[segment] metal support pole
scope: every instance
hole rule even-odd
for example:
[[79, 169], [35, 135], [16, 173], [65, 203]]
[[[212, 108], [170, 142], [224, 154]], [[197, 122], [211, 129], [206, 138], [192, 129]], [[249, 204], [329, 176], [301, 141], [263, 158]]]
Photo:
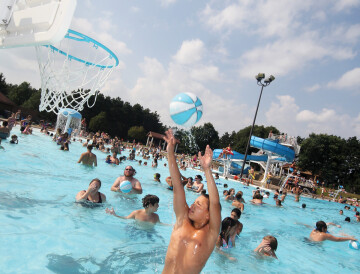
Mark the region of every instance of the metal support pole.
[[259, 97], [257, 106], [253, 122], [250, 132], [245, 153], [244, 158], [243, 164], [241, 170], [240, 177], [240, 181], [241, 179], [243, 174], [245, 163], [246, 165], [246, 160], [248, 153], [248, 151], [252, 134], [253, 132], [254, 125], [256, 120], [258, 110], [261, 98], [264, 86], [265, 85], [262, 85], [260, 95]]

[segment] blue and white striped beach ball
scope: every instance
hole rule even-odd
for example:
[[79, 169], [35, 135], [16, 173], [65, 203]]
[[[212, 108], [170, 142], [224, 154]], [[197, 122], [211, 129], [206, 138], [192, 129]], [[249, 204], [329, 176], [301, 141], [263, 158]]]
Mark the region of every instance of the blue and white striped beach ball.
[[170, 104], [170, 115], [173, 121], [177, 124], [186, 127], [190, 127], [199, 121], [202, 116], [203, 110], [202, 102], [196, 95], [192, 93], [187, 92], [185, 93], [181, 93], [175, 96], [172, 100]]
[[132, 185], [130, 181], [124, 181], [122, 182], [121, 182], [120, 186], [120, 190], [124, 193], [129, 193], [132, 189]]

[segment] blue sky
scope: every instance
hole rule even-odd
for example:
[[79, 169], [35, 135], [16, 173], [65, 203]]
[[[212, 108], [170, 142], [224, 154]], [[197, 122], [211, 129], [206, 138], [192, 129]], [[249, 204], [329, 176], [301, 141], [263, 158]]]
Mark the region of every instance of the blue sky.
[[[103, 1], [79, 0], [71, 28], [98, 40], [115, 52], [121, 62], [102, 90], [104, 94], [120, 98], [133, 104], [138, 103], [159, 113], [163, 124], [173, 126], [168, 109], [171, 99], [177, 94], [183, 92], [193, 92], [203, 101], [204, 114], [198, 125], [211, 121], [220, 134], [238, 130], [251, 124], [254, 114], [260, 90], [254, 77], [259, 71], [277, 77], [271, 85], [265, 88], [258, 113], [256, 124], [272, 125], [291, 136], [307, 137], [311, 132], [332, 134], [347, 138], [354, 135], [360, 138], [360, 60], [359, 56], [360, 24], [360, 0], [320, 0], [316, 1], [302, 0], [241, 1], [165, 0], [130, 1]], [[40, 79], [34, 48], [17, 48], [0, 51], [0, 70], [11, 83], [29, 82], [36, 88], [40, 88]]]

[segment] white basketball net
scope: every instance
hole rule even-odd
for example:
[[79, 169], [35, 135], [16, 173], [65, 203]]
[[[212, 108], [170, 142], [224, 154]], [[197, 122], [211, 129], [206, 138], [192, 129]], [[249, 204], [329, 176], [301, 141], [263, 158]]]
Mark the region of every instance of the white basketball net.
[[[69, 39], [65, 37], [58, 45], [50, 46], [36, 46], [36, 50], [39, 66], [41, 78], [41, 100], [39, 108], [40, 112], [44, 110], [58, 114], [60, 108], [70, 108], [79, 111], [83, 110], [85, 103], [90, 107], [94, 106], [99, 91], [109, 77], [116, 65], [115, 59], [105, 50], [97, 44], [89, 41]], [[94, 95], [95, 96], [91, 105], [89, 102], [89, 98]]]

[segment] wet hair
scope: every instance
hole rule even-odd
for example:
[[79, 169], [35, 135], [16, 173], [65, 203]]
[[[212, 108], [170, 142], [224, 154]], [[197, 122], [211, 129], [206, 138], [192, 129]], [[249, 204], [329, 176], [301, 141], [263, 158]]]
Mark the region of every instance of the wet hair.
[[15, 135], [15, 134], [11, 136], [12, 139], [17, 138], [18, 138], [17, 135]]
[[201, 192], [201, 194], [206, 194], [206, 189], [203, 189]]
[[228, 190], [224, 190], [223, 193], [224, 195], [226, 193], [227, 196], [229, 191]]
[[200, 179], [201, 182], [203, 179], [201, 175], [196, 175], [195, 177], [195, 181], [196, 179]]
[[281, 206], [281, 200], [276, 200], [276, 204], [277, 206]]
[[223, 239], [228, 243], [229, 237], [229, 235], [226, 235], [229, 229], [236, 225], [238, 223], [235, 220], [230, 217], [227, 217], [222, 221], [221, 226], [220, 238]]
[[226, 184], [224, 184], [224, 188], [227, 188], [229, 186]]
[[241, 216], [241, 210], [237, 208], [234, 208], [234, 210], [233, 208], [231, 212], [234, 212], [237, 216], [239, 219]]
[[278, 244], [277, 240], [274, 236], [268, 235], [264, 237], [263, 240], [265, 240], [269, 241], [269, 245], [273, 251], [276, 251], [277, 249]]
[[191, 182], [193, 182], [193, 178], [191, 177], [186, 178], [189, 180], [190, 178]]
[[306, 208], [306, 204], [302, 204], [302, 208]]
[[156, 205], [154, 204], [159, 203], [159, 197], [155, 195], [153, 195], [149, 194], [145, 196], [142, 200], [143, 206], [144, 208], [148, 208], [151, 205]]
[[100, 179], [96, 178], [92, 179], [90, 183], [89, 184], [89, 185], [94, 181], [98, 182], [100, 185], [99, 189], [100, 187], [101, 189], [101, 183]]
[[327, 226], [325, 222], [323, 221], [318, 221], [316, 224], [316, 230], [320, 232], [325, 232], [327, 228]]
[[230, 196], [230, 192], [233, 191], [235, 192], [235, 189], [234, 188], [230, 188], [229, 190], [229, 194]]
[[88, 145], [87, 148], [88, 150], [92, 150], [93, 148], [93, 146], [92, 145]]
[[161, 175], [159, 173], [155, 173], [154, 176], [154, 178], [160, 179]]
[[240, 201], [242, 198], [242, 194], [238, 192], [235, 196], [236, 200]]
[[357, 216], [359, 216], [360, 214], [358, 211], [354, 214]]
[[346, 217], [345, 220], [346, 222], [350, 222], [350, 217]]
[[255, 196], [254, 194], [253, 199], [258, 199], [262, 200], [263, 198], [263, 196], [259, 193], [255, 193]]

